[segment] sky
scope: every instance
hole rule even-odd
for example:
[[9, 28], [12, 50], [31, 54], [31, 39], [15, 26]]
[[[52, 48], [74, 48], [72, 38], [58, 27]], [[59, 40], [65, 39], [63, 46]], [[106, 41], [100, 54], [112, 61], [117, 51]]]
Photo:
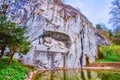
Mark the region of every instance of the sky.
[[95, 25], [100, 23], [104, 23], [106, 26], [107, 27], [111, 29], [111, 25], [108, 23], [111, 16], [109, 13], [111, 9], [112, 5], [111, 2], [114, 0], [64, 0], [64, 3], [72, 6], [76, 8], [79, 8], [82, 13], [88, 18], [88, 20], [92, 22], [94, 26]]

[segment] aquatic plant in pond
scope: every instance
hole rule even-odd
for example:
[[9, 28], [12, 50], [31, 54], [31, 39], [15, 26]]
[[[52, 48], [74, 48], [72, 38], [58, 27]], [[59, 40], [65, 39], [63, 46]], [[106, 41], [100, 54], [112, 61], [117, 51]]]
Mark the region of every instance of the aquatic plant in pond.
[[99, 74], [98, 75], [101, 79], [102, 80], [119, 80], [120, 78], [120, 70], [119, 72], [109, 71], [102, 71], [104, 72], [101, 71], [97, 73]]
[[45, 71], [37, 73], [36, 77], [32, 80], [119, 80], [120, 78], [120, 70], [115, 71], [109, 70], [111, 71], [96, 70], [92, 71], [94, 70], [60, 70], [56, 71]]

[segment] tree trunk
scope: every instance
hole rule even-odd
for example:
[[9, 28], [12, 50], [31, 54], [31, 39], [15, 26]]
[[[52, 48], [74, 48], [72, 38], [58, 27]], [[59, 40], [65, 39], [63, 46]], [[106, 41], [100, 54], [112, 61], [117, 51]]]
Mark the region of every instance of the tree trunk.
[[2, 62], [2, 55], [3, 57], [2, 53], [2, 51], [0, 57], [0, 62]]
[[14, 51], [11, 51], [10, 55], [10, 59], [9, 64], [10, 66], [12, 64], [12, 60], [14, 55]]
[[102, 49], [101, 45], [98, 45], [97, 50], [98, 59], [103, 59], [104, 57], [102, 53]]
[[16, 46], [12, 46], [14, 47], [11, 47], [10, 52], [10, 58], [9, 65], [13, 64], [12, 63], [12, 60], [15, 52], [16, 50]]
[[6, 46], [2, 46], [1, 49], [0, 59], [0, 63], [2, 61], [2, 57], [4, 53]]

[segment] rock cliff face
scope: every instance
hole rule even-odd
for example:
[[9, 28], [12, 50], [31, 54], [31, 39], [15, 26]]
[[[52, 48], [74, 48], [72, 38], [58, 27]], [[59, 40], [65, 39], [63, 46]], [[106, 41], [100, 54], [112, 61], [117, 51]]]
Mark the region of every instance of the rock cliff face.
[[94, 28], [91, 22], [89, 22], [87, 18], [77, 10], [74, 8], [68, 5], [66, 5], [59, 0], [6, 0], [6, 3], [10, 6], [8, 12], [9, 18], [13, 21], [14, 21], [20, 25], [28, 26], [28, 32], [25, 36], [29, 36], [29, 40], [31, 41], [31, 49], [29, 53], [23, 58], [23, 62], [26, 64], [37, 66], [41, 68], [60, 68], [64, 67], [71, 68], [75, 68], [80, 67], [84, 65], [89, 63], [94, 62], [97, 54], [97, 46], [96, 41], [97, 39], [95, 33]]
[[110, 41], [108, 41], [110, 40], [106, 38], [108, 37], [106, 37], [101, 34], [99, 33], [101, 32], [96, 32], [97, 43], [96, 41], [97, 45], [104, 45], [108, 46], [112, 45]]

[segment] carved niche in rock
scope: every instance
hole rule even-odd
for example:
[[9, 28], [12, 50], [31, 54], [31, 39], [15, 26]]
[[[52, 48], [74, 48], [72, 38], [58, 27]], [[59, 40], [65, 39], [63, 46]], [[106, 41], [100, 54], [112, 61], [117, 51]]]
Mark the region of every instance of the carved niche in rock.
[[[57, 65], [60, 64], [64, 67], [65, 67], [66, 63], [65, 65], [65, 56], [69, 53], [69, 49], [71, 46], [71, 40], [69, 36], [63, 33], [58, 32], [46, 31], [39, 37], [39, 44], [34, 51], [34, 62], [36, 63], [33, 63], [37, 66], [41, 66], [45, 68], [49, 68], [48, 66], [52, 66], [50, 68], [54, 68], [59, 66]], [[47, 58], [43, 60], [42, 61], [41, 57], [41, 55], [44, 55], [44, 58]], [[55, 61], [55, 57], [58, 57], [58, 55], [59, 55], [59, 59], [57, 58]], [[61, 64], [61, 60], [63, 60], [63, 63]], [[57, 66], [55, 66], [56, 64]]]

